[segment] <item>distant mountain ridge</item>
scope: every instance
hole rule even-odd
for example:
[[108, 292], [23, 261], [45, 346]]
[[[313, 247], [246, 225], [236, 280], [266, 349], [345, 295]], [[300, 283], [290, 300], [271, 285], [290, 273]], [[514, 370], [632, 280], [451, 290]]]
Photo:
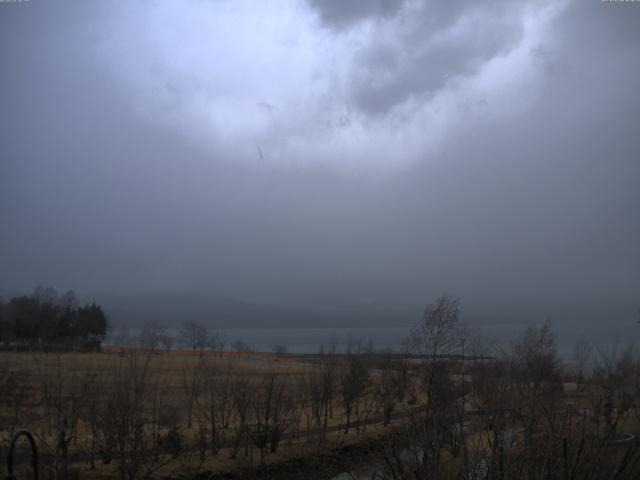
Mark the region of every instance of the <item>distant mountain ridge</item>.
[[12, 298], [16, 296], [24, 295], [24, 293], [22, 292], [5, 289], [0, 289], [0, 299], [3, 299], [4, 301], [8, 301]]
[[195, 321], [212, 328], [284, 328], [357, 327], [408, 326], [416, 324], [421, 319], [421, 312], [409, 309], [383, 308], [361, 309], [338, 309], [283, 307], [256, 304], [228, 298], [209, 295], [193, 294], [94, 294], [82, 296], [81, 301], [95, 301], [103, 307], [115, 326], [124, 326], [137, 327], [154, 320], [167, 327], [178, 326], [185, 321]]
[[[168, 328], [180, 326], [184, 321], [196, 321], [212, 329], [255, 328], [325, 328], [408, 327], [416, 325], [422, 320], [423, 308], [392, 308], [383, 306], [367, 308], [335, 308], [278, 306], [258, 304], [221, 296], [202, 294], [115, 294], [95, 293], [91, 294], [77, 294], [81, 303], [95, 302], [103, 307], [113, 326], [118, 327], [127, 326], [135, 328], [154, 320]], [[467, 302], [462, 298], [461, 322], [471, 325], [502, 324], [506, 325], [539, 323], [550, 317], [554, 325], [558, 322], [570, 322], [576, 325], [576, 334], [580, 335], [581, 327], [589, 323], [602, 323], [614, 325], [637, 324], [637, 302], [627, 301], [572, 301], [532, 304], [476, 302]], [[0, 289], [0, 297], [7, 301], [14, 296], [30, 294], [8, 289]]]

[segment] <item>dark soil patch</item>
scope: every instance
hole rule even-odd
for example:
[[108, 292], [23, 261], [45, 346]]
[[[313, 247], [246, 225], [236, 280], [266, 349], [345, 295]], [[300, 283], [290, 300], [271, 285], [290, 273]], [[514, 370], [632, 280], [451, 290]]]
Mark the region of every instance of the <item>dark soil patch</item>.
[[329, 452], [323, 452], [308, 457], [294, 458], [281, 462], [248, 469], [239, 470], [235, 472], [217, 473], [205, 471], [191, 477], [171, 477], [164, 480], [184, 480], [188, 479], [199, 480], [329, 480], [340, 473], [352, 469], [369, 464], [373, 461], [379, 461], [384, 448], [382, 437], [353, 445], [344, 446]]

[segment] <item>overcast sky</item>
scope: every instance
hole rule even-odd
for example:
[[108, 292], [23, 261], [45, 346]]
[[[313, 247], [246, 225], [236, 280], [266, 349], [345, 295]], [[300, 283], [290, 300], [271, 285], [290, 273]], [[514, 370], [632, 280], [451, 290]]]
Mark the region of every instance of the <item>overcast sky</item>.
[[443, 1], [343, 0], [72, 2], [0, 3], [0, 288], [30, 290], [38, 283], [85, 292], [199, 292], [283, 305], [419, 306], [444, 291], [473, 303], [618, 302], [640, 305], [640, 3], [584, 1]]

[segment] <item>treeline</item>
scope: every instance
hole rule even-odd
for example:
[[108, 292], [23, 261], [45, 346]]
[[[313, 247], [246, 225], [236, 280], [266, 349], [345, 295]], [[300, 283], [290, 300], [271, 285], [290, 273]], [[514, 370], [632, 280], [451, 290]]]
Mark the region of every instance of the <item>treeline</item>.
[[[0, 454], [16, 428], [28, 428], [39, 441], [43, 469], [52, 478], [65, 479], [91, 475], [90, 469], [125, 480], [156, 478], [220, 478], [206, 471], [227, 464], [247, 471], [231, 478], [278, 478], [274, 476], [254, 476], [284, 446], [316, 458], [354, 441], [376, 439], [382, 450], [366, 475], [375, 480], [462, 479], [503, 480], [520, 478], [561, 480], [596, 479], [634, 480], [640, 477], [640, 442], [629, 438], [640, 426], [640, 352], [632, 345], [620, 351], [596, 351], [583, 341], [577, 344], [572, 364], [564, 364], [557, 355], [551, 323], [529, 327], [509, 346], [491, 346], [477, 339], [459, 323], [459, 301], [443, 295], [426, 308], [422, 322], [413, 330], [405, 352], [380, 352], [370, 343], [353, 341], [339, 356], [332, 345], [303, 362], [280, 358], [270, 363], [250, 362], [244, 357], [202, 355], [201, 347], [212, 338], [194, 325], [183, 325], [182, 341], [192, 340], [193, 355], [175, 355], [162, 350], [164, 333], [152, 324], [146, 328], [147, 348], [124, 350], [118, 355], [90, 355], [80, 369], [71, 355], [34, 355], [31, 369], [23, 363], [26, 356], [5, 355], [0, 362], [0, 409], [4, 421], [0, 429]], [[337, 473], [327, 465], [299, 478], [332, 479]]]
[[[554, 333], [549, 320], [540, 326], [530, 326], [508, 346], [488, 345], [476, 338], [458, 322], [459, 300], [445, 295], [438, 298], [425, 310], [424, 320], [412, 333], [411, 342], [415, 352], [425, 355], [416, 373], [427, 396], [426, 410], [387, 437], [383, 461], [370, 474], [371, 478], [395, 480], [436, 479], [471, 479], [494, 480], [521, 479], [588, 480], [640, 478], [640, 442], [637, 437], [640, 419], [640, 352], [634, 342], [621, 349], [597, 350], [583, 341], [577, 343], [573, 357], [569, 363], [562, 362], [557, 353]], [[464, 353], [465, 361], [445, 362], [442, 358], [453, 353]]]
[[66, 350], [99, 350], [107, 331], [107, 316], [99, 305], [92, 303], [81, 306], [72, 290], [60, 295], [53, 288], [37, 287], [31, 295], [17, 296], [6, 302], [0, 298], [0, 347], [15, 350], [38, 348]]
[[268, 457], [279, 452], [282, 444], [294, 444], [315, 454], [340, 447], [346, 438], [364, 434], [370, 422], [389, 425], [395, 413], [407, 408], [420, 408], [409, 375], [409, 363], [390, 355], [376, 354], [365, 344], [355, 341], [344, 355], [336, 355], [331, 347], [318, 355], [318, 359], [306, 365], [282, 361], [269, 365], [251, 365], [236, 357], [216, 357], [196, 355], [176, 355], [153, 349], [133, 349], [117, 355], [89, 356], [81, 368], [71, 367], [72, 357], [56, 354], [34, 354], [31, 366], [21, 365], [19, 370], [0, 360], [0, 388], [8, 392], [0, 401], [0, 412], [6, 412], [0, 431], [0, 457], [8, 440], [18, 427], [26, 428], [36, 436], [41, 453], [41, 468], [50, 478], [65, 479], [89, 475], [88, 470], [100, 469], [123, 480], [160, 478], [169, 473], [188, 479], [203, 474], [207, 462], [220, 459], [241, 468], [258, 468], [266, 464]]

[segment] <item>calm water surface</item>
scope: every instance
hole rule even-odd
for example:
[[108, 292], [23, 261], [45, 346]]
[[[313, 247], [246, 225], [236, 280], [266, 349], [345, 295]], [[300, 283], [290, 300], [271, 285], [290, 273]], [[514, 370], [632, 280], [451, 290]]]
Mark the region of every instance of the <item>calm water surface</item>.
[[[289, 353], [317, 353], [322, 346], [326, 347], [334, 343], [338, 352], [344, 351], [348, 343], [355, 339], [366, 341], [371, 340], [377, 349], [401, 349], [404, 341], [410, 333], [411, 327], [388, 327], [386, 328], [325, 328], [295, 329], [223, 329], [227, 340], [227, 348], [232, 347], [235, 341], [241, 341], [258, 351], [272, 351], [279, 345], [284, 345]], [[640, 324], [630, 322], [614, 324], [594, 323], [564, 323], [558, 322], [553, 324], [559, 354], [566, 359], [571, 359], [574, 346], [578, 340], [583, 339], [592, 344], [596, 350], [611, 352], [616, 349], [620, 352], [631, 340], [640, 343]], [[514, 339], [523, 332], [526, 326], [510, 324], [471, 325], [470, 331], [485, 341], [501, 346], [509, 346]], [[138, 332], [133, 329], [129, 331], [130, 338], [135, 338]], [[111, 338], [118, 336], [115, 331]], [[171, 332], [177, 336], [178, 330]]]

